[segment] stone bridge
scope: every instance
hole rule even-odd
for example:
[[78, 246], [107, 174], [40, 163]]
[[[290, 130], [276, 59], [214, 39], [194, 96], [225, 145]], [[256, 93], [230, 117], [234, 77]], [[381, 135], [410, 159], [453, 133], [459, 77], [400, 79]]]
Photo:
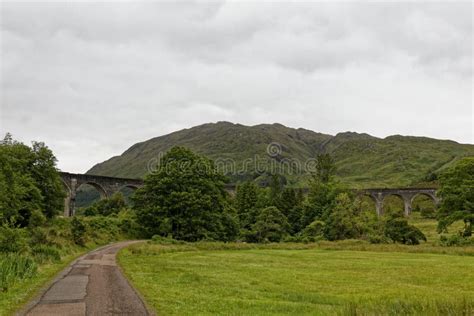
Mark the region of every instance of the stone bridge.
[[374, 202], [376, 207], [376, 211], [379, 216], [383, 214], [383, 202], [386, 197], [391, 196], [397, 196], [403, 200], [404, 204], [404, 212], [407, 217], [411, 214], [413, 201], [419, 195], [424, 195], [432, 199], [433, 202], [437, 207], [440, 201], [436, 194], [436, 189], [432, 188], [398, 188], [393, 189], [385, 188], [374, 188], [372, 189], [355, 190], [356, 194], [360, 196], [369, 196]]
[[[126, 187], [136, 189], [143, 186], [143, 180], [139, 179], [131, 179], [102, 176], [98, 176], [85, 174], [73, 174], [65, 172], [60, 172], [67, 194], [65, 201], [64, 216], [71, 216], [75, 215], [75, 202], [77, 189], [83, 184], [88, 184], [94, 187], [100, 193], [101, 199], [110, 197], [115, 193]], [[404, 202], [404, 211], [406, 216], [410, 215], [412, 208], [412, 204], [415, 198], [419, 195], [425, 195], [432, 199], [435, 205], [439, 205], [439, 199], [436, 195], [436, 189], [432, 188], [400, 188], [396, 189], [380, 188], [353, 190], [359, 196], [368, 196], [374, 201], [377, 214], [382, 216], [383, 212], [383, 202], [386, 197], [394, 195], [400, 197]], [[233, 184], [226, 184], [225, 188], [230, 194], [234, 195], [237, 187]], [[309, 189], [303, 189], [306, 193]]]
[[66, 197], [64, 205], [64, 216], [71, 216], [75, 215], [75, 202], [77, 189], [84, 184], [88, 184], [92, 186], [100, 193], [101, 199], [107, 198], [111, 196], [115, 193], [126, 187], [136, 189], [143, 185], [143, 180], [139, 179], [131, 179], [102, 176], [98, 176], [85, 174], [75, 174], [64, 172], [60, 172], [61, 177], [65, 187], [67, 196]]

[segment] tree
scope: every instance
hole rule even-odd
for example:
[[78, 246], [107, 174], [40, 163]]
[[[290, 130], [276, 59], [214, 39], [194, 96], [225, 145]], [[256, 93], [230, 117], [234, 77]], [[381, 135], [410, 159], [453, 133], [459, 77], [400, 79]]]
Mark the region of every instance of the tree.
[[29, 163], [33, 158], [29, 147], [11, 140], [11, 135], [7, 135], [0, 145], [0, 215], [3, 224], [15, 224], [22, 221], [25, 222], [24, 216], [27, 211], [40, 208], [41, 202], [41, 196], [40, 192], [36, 186], [34, 180], [28, 171]]
[[287, 218], [290, 225], [290, 233], [294, 234], [301, 230], [301, 226], [302, 206], [303, 201], [302, 190], [296, 190], [292, 188], [284, 188], [281, 194], [280, 198], [277, 203], [277, 207]]
[[143, 187], [137, 190], [132, 200], [137, 214], [137, 220], [144, 228], [148, 236], [156, 235], [167, 236], [188, 241], [195, 241], [203, 239], [228, 240], [236, 237], [231, 235], [235, 230], [237, 223], [235, 219], [231, 220], [227, 198], [227, 194], [224, 188], [225, 177], [216, 170], [212, 161], [183, 147], [174, 147], [161, 158], [158, 170], [145, 178]]
[[242, 229], [250, 229], [251, 225], [255, 223], [257, 214], [258, 214], [258, 209], [257, 205], [258, 201], [258, 188], [256, 184], [250, 181], [248, 181], [238, 186], [235, 201], [236, 199], [236, 207], [237, 213], [239, 217], [240, 225]]
[[449, 225], [459, 220], [464, 221], [464, 228], [460, 235], [465, 236], [471, 236], [474, 219], [474, 157], [467, 157], [460, 160], [451, 168], [440, 175], [440, 189], [437, 193], [441, 199], [441, 203], [437, 215], [439, 221], [438, 226], [439, 232], [446, 231]]
[[42, 203], [42, 209], [44, 214], [47, 218], [51, 218], [58, 214], [63, 209], [65, 194], [61, 178], [56, 167], [57, 160], [50, 149], [43, 142], [33, 142], [32, 151], [34, 153], [35, 159], [32, 166], [32, 175], [36, 182], [36, 184], [40, 191], [43, 198]]
[[356, 238], [360, 237], [361, 233], [357, 224], [357, 208], [356, 208], [348, 193], [341, 193], [336, 196], [334, 208], [332, 210], [327, 219], [324, 231], [325, 235], [328, 240], [338, 240]]
[[281, 198], [281, 196], [286, 179], [284, 177], [277, 174], [272, 174], [271, 176], [270, 183], [269, 188], [270, 186], [270, 193], [269, 197], [270, 203], [273, 206], [277, 206]]
[[336, 168], [334, 162], [332, 158], [329, 154], [319, 154], [316, 158], [316, 172], [313, 176], [319, 181], [326, 183], [330, 182], [336, 170]]
[[286, 217], [275, 207], [271, 206], [264, 209], [262, 211], [257, 217], [257, 221], [252, 227], [252, 232], [256, 242], [277, 242], [281, 241], [284, 237], [288, 235], [289, 225]]

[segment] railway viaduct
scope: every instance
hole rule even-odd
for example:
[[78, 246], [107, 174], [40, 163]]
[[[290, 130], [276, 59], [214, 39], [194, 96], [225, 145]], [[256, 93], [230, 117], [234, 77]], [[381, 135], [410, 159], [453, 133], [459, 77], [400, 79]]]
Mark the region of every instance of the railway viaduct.
[[[102, 199], [110, 197], [115, 193], [126, 187], [134, 189], [140, 188], [145, 183], [140, 179], [133, 179], [121, 178], [83, 174], [74, 174], [65, 172], [61, 172], [60, 174], [66, 190], [67, 196], [65, 200], [64, 216], [71, 216], [75, 215], [75, 204], [77, 189], [84, 184], [88, 184], [92, 186], [99, 192]], [[394, 195], [400, 197], [404, 203], [404, 211], [406, 216], [410, 215], [414, 199], [419, 195], [425, 195], [432, 199], [435, 205], [439, 205], [439, 199], [436, 194], [436, 189], [430, 188], [374, 188], [370, 189], [354, 190], [358, 196], [368, 196], [374, 201], [376, 208], [377, 215], [383, 215], [383, 202], [386, 197]], [[236, 190], [235, 184], [228, 184], [225, 188], [229, 193], [234, 194]]]

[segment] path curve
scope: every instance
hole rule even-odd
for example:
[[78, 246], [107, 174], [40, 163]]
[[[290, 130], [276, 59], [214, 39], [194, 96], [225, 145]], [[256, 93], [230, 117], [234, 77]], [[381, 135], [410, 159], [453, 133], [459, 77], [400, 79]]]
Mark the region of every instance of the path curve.
[[125, 241], [102, 247], [89, 253], [72, 263], [51, 285], [42, 295], [32, 302], [24, 315], [33, 316], [41, 316], [68, 315], [73, 316], [96, 315], [150, 315], [144, 303], [121, 272], [116, 262], [116, 254], [122, 248], [141, 241]]

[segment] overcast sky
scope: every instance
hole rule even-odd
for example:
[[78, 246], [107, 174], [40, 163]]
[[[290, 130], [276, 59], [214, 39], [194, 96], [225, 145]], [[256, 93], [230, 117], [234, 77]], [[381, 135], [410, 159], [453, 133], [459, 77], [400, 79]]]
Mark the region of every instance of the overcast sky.
[[346, 131], [365, 132], [380, 137], [396, 134], [426, 136], [473, 144], [472, 18], [474, 10], [469, 2], [439, 4], [398, 2], [382, 3], [369, 2], [323, 3], [292, 2], [239, 3], [151, 2], [65, 3], [57, 2], [40, 4], [3, 2], [1, 9], [1, 83], [0, 128], [2, 136], [8, 131], [17, 139], [28, 143], [32, 140], [42, 140], [55, 151], [61, 169], [71, 172], [84, 172], [97, 163], [119, 154], [137, 142], [203, 123], [224, 120], [249, 125], [278, 122], [293, 127], [300, 127], [331, 134]]

